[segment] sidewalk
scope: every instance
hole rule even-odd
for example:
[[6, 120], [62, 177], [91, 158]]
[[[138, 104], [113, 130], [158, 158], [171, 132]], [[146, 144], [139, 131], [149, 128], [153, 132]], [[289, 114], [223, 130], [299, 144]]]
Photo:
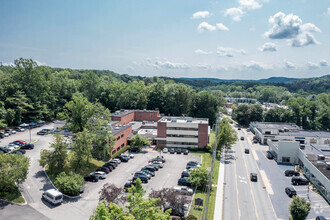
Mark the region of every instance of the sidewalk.
[[225, 167], [224, 154], [222, 154], [220, 160], [220, 165], [219, 169], [218, 182], [216, 196], [215, 208], [214, 215], [214, 220], [222, 220], [223, 206], [223, 195], [225, 171]]

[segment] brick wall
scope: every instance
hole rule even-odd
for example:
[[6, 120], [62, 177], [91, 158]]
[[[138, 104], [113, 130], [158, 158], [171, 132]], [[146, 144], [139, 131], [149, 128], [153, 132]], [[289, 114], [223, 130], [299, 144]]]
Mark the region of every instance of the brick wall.
[[159, 111], [151, 111], [145, 110], [147, 111], [135, 111], [134, 114], [134, 120], [137, 121], [158, 121], [161, 117]]
[[134, 112], [130, 112], [132, 113], [128, 113], [127, 115], [121, 116], [111, 116], [111, 120], [114, 121], [120, 121], [116, 124], [121, 125], [125, 125], [133, 121], [134, 121]]
[[[132, 132], [132, 126], [130, 126], [126, 129], [115, 135], [114, 134], [115, 141], [114, 145], [112, 147], [111, 155], [112, 155], [118, 152], [118, 151], [126, 146], [127, 146], [127, 138]], [[123, 134], [123, 138], [122, 136]]]
[[198, 146], [199, 148], [203, 148], [208, 145], [208, 124], [199, 124], [198, 127]]
[[[157, 122], [157, 137], [166, 138], [166, 123], [164, 122]], [[160, 147], [165, 147], [166, 145], [166, 140], [157, 140], [157, 146]]]

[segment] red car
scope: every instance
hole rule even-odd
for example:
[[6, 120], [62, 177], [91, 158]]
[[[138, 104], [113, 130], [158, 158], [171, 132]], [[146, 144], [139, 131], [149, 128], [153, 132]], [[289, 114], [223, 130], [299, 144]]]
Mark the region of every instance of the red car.
[[13, 143], [17, 142], [22, 144], [23, 145], [24, 145], [28, 142], [20, 140], [17, 140], [13, 142]]

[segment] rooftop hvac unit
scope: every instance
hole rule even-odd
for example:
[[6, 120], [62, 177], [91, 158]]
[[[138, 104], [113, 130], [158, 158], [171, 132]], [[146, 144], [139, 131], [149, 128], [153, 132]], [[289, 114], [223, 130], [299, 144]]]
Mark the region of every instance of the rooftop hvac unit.
[[323, 155], [318, 155], [317, 158], [319, 160], [323, 160], [324, 161], [325, 160], [325, 156]]

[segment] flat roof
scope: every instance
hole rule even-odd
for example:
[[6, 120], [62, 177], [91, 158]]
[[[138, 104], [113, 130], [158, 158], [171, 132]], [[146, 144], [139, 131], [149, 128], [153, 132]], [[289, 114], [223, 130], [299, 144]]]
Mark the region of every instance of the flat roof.
[[289, 123], [271, 122], [251, 122], [252, 125], [257, 128], [264, 129], [268, 129], [266, 128], [272, 129], [276, 129], [281, 130], [279, 129], [296, 130], [303, 130], [300, 127], [293, 123]]
[[138, 132], [138, 134], [142, 136], [143, 137], [156, 137], [157, 135], [157, 129], [140, 129]]
[[174, 123], [194, 123], [203, 124], [207, 124], [209, 123], [208, 118], [200, 118], [184, 117], [177, 117], [165, 116], [159, 120], [159, 122]]
[[128, 125], [109, 125], [111, 132], [112, 135], [115, 135], [127, 129], [133, 125], [130, 124], [126, 124]]
[[329, 157], [330, 160], [330, 145], [322, 145], [310, 144], [312, 145], [307, 145], [306, 144], [305, 149], [301, 150], [307, 155], [307, 154], [310, 155], [323, 155]]
[[330, 138], [330, 132], [324, 131], [311, 131], [301, 130], [299, 131], [295, 131], [281, 132], [277, 135], [282, 136], [288, 136], [303, 137], [307, 137], [324, 138]]
[[121, 109], [119, 110], [118, 110], [113, 113], [111, 113], [111, 116], [115, 116], [120, 117], [124, 116], [133, 112], [159, 112], [159, 110], [152, 110], [142, 109], [144, 110], [136, 109]]

